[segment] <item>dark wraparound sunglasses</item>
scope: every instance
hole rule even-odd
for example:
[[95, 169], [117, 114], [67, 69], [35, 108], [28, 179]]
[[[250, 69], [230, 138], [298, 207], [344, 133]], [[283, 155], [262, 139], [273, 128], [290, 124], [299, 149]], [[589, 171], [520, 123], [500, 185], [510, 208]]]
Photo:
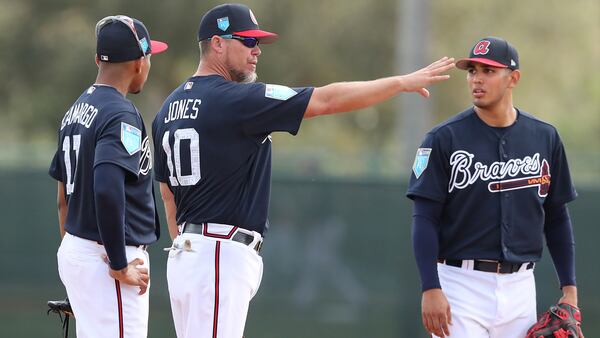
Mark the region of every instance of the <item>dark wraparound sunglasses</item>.
[[[259, 44], [259, 40], [257, 38], [251, 37], [244, 37], [236, 35], [228, 34], [224, 35], [220, 35], [221, 38], [228, 39], [234, 39], [240, 41], [245, 46], [249, 48], [253, 48]], [[211, 39], [210, 37], [209, 40]]]

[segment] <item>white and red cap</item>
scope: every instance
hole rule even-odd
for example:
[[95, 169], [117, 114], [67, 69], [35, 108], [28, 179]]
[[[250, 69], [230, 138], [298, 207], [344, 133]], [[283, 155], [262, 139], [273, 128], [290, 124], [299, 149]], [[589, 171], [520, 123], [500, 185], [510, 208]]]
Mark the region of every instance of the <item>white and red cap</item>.
[[201, 41], [211, 38], [212, 36], [233, 35], [244, 37], [252, 37], [258, 39], [262, 45], [274, 42], [278, 37], [278, 34], [266, 31], [260, 29], [257, 21], [251, 9], [242, 4], [224, 4], [215, 7], [210, 10], [202, 17], [198, 33], [198, 40]]

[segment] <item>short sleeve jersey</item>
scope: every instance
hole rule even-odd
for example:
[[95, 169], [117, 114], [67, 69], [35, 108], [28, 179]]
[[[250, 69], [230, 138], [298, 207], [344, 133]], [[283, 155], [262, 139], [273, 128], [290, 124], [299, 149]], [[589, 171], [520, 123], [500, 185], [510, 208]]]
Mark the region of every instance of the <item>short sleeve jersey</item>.
[[543, 246], [544, 205], [560, 205], [572, 201], [577, 195], [571, 179], [564, 148], [556, 129], [552, 126], [535, 118], [526, 112], [518, 111], [516, 123], [506, 128], [493, 128], [484, 123], [471, 108], [446, 121], [429, 132], [417, 152], [407, 194], [408, 198], [421, 197], [444, 203], [439, 233], [440, 246], [438, 258], [451, 259], [489, 259], [515, 262], [538, 261], [541, 257]]
[[156, 214], [151, 174], [152, 164], [151, 149], [141, 116], [133, 104], [113, 87], [102, 85], [93, 85], [84, 92], [65, 114], [61, 123], [58, 140], [58, 147], [48, 173], [57, 180], [63, 182], [68, 206], [65, 230], [72, 235], [91, 240], [101, 242], [97, 223], [94, 196], [94, 168], [101, 163], [110, 163], [125, 169], [128, 175], [125, 184], [125, 240], [127, 245], [138, 245], [154, 243], [159, 237], [159, 227]]
[[210, 222], [233, 225], [263, 233], [268, 226], [267, 218], [271, 185], [271, 133], [281, 131], [296, 135], [314, 88], [296, 88], [258, 83], [245, 84], [229, 81], [218, 75], [191, 77], [180, 86], [167, 98], [153, 123], [152, 129], [155, 152], [156, 180], [167, 183], [174, 195], [177, 212], [177, 224], [185, 222], [196, 223]]

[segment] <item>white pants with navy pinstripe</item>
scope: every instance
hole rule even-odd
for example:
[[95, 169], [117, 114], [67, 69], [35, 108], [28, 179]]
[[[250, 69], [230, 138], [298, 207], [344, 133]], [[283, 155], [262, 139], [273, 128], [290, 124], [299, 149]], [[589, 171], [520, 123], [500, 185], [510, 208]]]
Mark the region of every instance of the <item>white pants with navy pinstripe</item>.
[[441, 287], [450, 305], [453, 325], [449, 326], [450, 338], [524, 338], [528, 328], [536, 322], [536, 296], [535, 281], [532, 269], [521, 268], [519, 272], [504, 274], [485, 272], [441, 264], [437, 264]]
[[[92, 241], [74, 236], [66, 233], [57, 252], [59, 275], [64, 285], [75, 316], [77, 338], [147, 338], [149, 306], [149, 289], [144, 295], [138, 295], [139, 287], [122, 284], [109, 276], [109, 268], [103, 257], [106, 253], [104, 246]], [[131, 261], [137, 258], [143, 259], [145, 267], [149, 269], [149, 258], [146, 251], [138, 247], [126, 246], [127, 261]]]
[[257, 292], [262, 278], [263, 266], [262, 258], [249, 246], [229, 240], [221, 240], [191, 233], [183, 233], [174, 240], [174, 247], [182, 248], [170, 251], [167, 266], [167, 278], [175, 329], [178, 338], [242, 338], [250, 301]]

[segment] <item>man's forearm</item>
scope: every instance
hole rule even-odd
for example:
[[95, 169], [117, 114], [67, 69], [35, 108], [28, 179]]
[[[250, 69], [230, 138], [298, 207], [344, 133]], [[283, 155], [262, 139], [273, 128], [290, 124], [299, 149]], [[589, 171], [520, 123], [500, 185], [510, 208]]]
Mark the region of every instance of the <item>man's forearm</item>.
[[338, 82], [314, 89], [304, 116], [306, 118], [322, 115], [332, 114], [362, 109], [387, 100], [401, 92], [417, 92], [428, 98], [429, 93], [425, 87], [437, 82], [448, 79], [449, 75], [443, 74], [455, 66], [452, 58], [444, 57], [426, 67], [409, 74], [389, 77], [368, 81], [346, 82]]
[[66, 222], [67, 213], [68, 207], [64, 193], [64, 183], [59, 181], [57, 191], [57, 206], [59, 225], [59, 229], [62, 240], [66, 232], [64, 227]]
[[166, 183], [160, 182], [160, 189], [161, 195], [165, 209], [165, 211], [168, 227], [169, 234], [172, 240], [173, 239], [178, 236], [178, 228], [176, 218], [176, 205], [174, 200], [174, 196], [170, 189]]
[[125, 214], [125, 192], [124, 188], [125, 174], [124, 170], [116, 165], [107, 163], [104, 163], [97, 166], [94, 170], [94, 196], [96, 211], [96, 218], [100, 235], [108, 257], [111, 269], [116, 270], [120, 270], [127, 267], [127, 260], [125, 248], [125, 232], [124, 228]]
[[575, 264], [575, 244], [571, 221], [566, 205], [546, 208], [545, 234], [548, 248], [554, 264], [559, 280], [561, 288], [568, 285], [576, 285]]
[[443, 207], [442, 203], [427, 199], [418, 197], [414, 199], [412, 233], [412, 237], [413, 249], [422, 284], [422, 291], [437, 288], [441, 288], [437, 270], [437, 261], [439, 250], [439, 240], [438, 229]]

